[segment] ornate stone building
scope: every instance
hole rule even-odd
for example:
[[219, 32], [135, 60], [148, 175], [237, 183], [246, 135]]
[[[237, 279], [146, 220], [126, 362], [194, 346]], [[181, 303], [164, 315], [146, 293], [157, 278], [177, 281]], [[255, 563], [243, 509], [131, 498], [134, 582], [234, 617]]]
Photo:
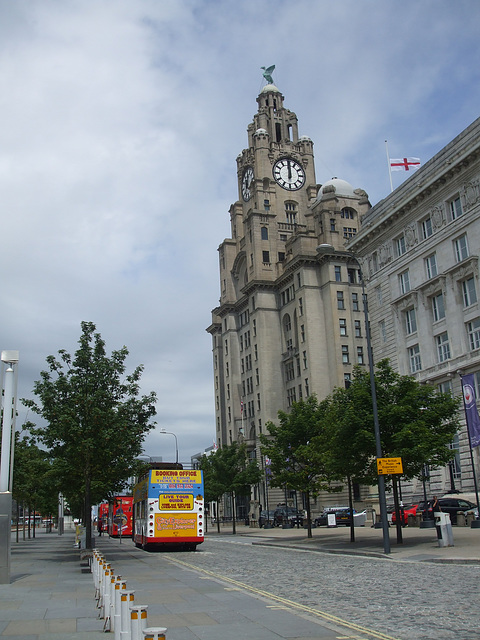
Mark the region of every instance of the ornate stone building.
[[[284, 106], [284, 97], [276, 86], [268, 83], [257, 98], [258, 110], [248, 128], [248, 146], [237, 158], [238, 198], [230, 208], [231, 235], [219, 246], [220, 300], [212, 312], [212, 323], [207, 330], [212, 336], [216, 414], [216, 443], [220, 446], [240, 440], [245, 441], [251, 454], [263, 465], [258, 439], [268, 421], [276, 421], [278, 410], [288, 410], [292, 402], [315, 393], [320, 399], [350, 378], [354, 363], [367, 364], [364, 323], [358, 265], [346, 255], [326, 255], [317, 251], [318, 245], [326, 243], [341, 251], [347, 241], [358, 233], [361, 218], [370, 209], [367, 194], [336, 178], [319, 185], [316, 180], [312, 139], [299, 135], [297, 116]], [[256, 505], [265, 504], [265, 490], [262, 486], [255, 496]], [[270, 507], [285, 498], [279, 492], [270, 496]], [[317, 508], [343, 498], [337, 496], [319, 504]]]
[[[363, 270], [367, 283], [372, 341], [375, 360], [389, 358], [393, 367], [402, 374], [413, 374], [419, 381], [461, 394], [460, 374], [476, 373], [478, 399], [480, 376], [480, 323], [478, 258], [480, 253], [480, 117], [393, 192], [363, 215], [361, 229], [347, 247], [363, 261]], [[458, 452], [454, 462], [447, 468], [431, 472], [428, 493], [442, 495], [452, 489], [463, 492], [473, 492], [473, 476], [467, 434], [464, 427], [452, 445]], [[424, 489], [415, 481], [406, 491], [406, 498], [421, 498]], [[475, 454], [478, 469], [478, 450]]]

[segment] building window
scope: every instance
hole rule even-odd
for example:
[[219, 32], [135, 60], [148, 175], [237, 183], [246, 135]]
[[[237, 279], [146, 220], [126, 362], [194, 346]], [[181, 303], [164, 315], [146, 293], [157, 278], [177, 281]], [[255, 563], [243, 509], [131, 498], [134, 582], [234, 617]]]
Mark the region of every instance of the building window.
[[460, 262], [467, 258], [469, 254], [468, 249], [467, 239], [466, 235], [464, 235], [454, 240], [454, 246], [456, 261]]
[[341, 282], [341, 267], [339, 266], [335, 266], [335, 281], [337, 282]]
[[451, 469], [453, 474], [454, 479], [461, 479], [461, 462], [459, 450], [459, 437], [457, 433], [454, 437], [453, 442], [449, 445], [451, 449], [455, 451], [455, 456], [449, 463]]
[[292, 361], [288, 362], [287, 362], [285, 366], [285, 370], [286, 380], [289, 381], [293, 380], [295, 376], [294, 369], [294, 365]]
[[307, 352], [305, 351], [303, 351], [303, 363], [304, 369], [306, 369], [308, 368], [307, 357]]
[[307, 397], [310, 395], [309, 390], [309, 382], [308, 378], [305, 378], [305, 393]]
[[386, 326], [385, 321], [383, 320], [381, 320], [379, 324], [380, 334], [383, 342], [385, 343], [387, 341]]
[[264, 264], [270, 264], [270, 258], [269, 251], [262, 251], [262, 259]]
[[408, 353], [410, 368], [411, 373], [415, 373], [421, 369], [421, 360], [419, 346], [418, 344], [408, 349]]
[[331, 232], [335, 232], [336, 230], [335, 226], [336, 226], [335, 220], [336, 219], [332, 218], [330, 220], [330, 230]]
[[407, 270], [399, 274], [399, 280], [401, 293], [404, 294], [410, 291], [410, 285], [409, 270]]
[[357, 347], [357, 363], [360, 364], [364, 364], [364, 360], [363, 347]]
[[348, 345], [342, 345], [342, 362], [345, 364], [349, 364], [349, 350]]
[[411, 308], [405, 312], [405, 317], [406, 333], [411, 334], [417, 331], [416, 316], [415, 308]]
[[285, 252], [278, 252], [278, 262], [283, 262], [285, 259]]
[[383, 300], [383, 297], [382, 290], [381, 286], [378, 286], [375, 288], [377, 300], [379, 304], [382, 304]]
[[480, 348], [480, 318], [479, 318], [467, 323], [467, 331], [469, 342], [470, 350], [475, 350]]
[[359, 320], [355, 320], [354, 322], [355, 332], [355, 336], [356, 338], [360, 338], [362, 337], [361, 326], [361, 321]]
[[423, 220], [421, 224], [421, 228], [422, 238], [426, 239], [432, 235], [433, 233], [432, 221], [430, 217], [429, 217], [424, 220]]
[[291, 224], [295, 224], [296, 222], [297, 210], [297, 206], [296, 204], [291, 202], [287, 202], [285, 205], [287, 222]]
[[347, 239], [351, 238], [355, 236], [357, 232], [357, 228], [343, 227], [343, 237]]
[[294, 387], [287, 389], [287, 401], [288, 407], [292, 407], [293, 402], [296, 402], [296, 391]]
[[352, 209], [348, 207], [346, 207], [341, 210], [341, 218], [347, 219], [351, 219], [353, 220], [355, 216], [355, 211]]
[[452, 221], [453, 220], [454, 220], [461, 216], [463, 212], [462, 209], [460, 198], [458, 195], [457, 197], [452, 200], [449, 203], [449, 207]]
[[344, 385], [347, 390], [350, 387], [351, 383], [351, 374], [349, 373], [345, 373], [344, 376]]
[[436, 276], [437, 276], [438, 272], [437, 267], [436, 254], [434, 253], [426, 258], [425, 261], [425, 265], [427, 277], [430, 279]]
[[402, 255], [406, 252], [406, 247], [405, 236], [403, 235], [398, 238], [395, 241], [396, 254], [397, 256], [398, 257]]
[[433, 318], [435, 322], [440, 320], [445, 317], [445, 308], [443, 296], [443, 292], [432, 298], [432, 304]]
[[268, 240], [268, 228], [266, 227], [261, 227], [261, 239], [264, 240]]
[[359, 311], [359, 302], [358, 293], [352, 293], [352, 310], [355, 311]]
[[303, 316], [303, 299], [301, 296], [299, 299], [299, 315], [302, 316]]
[[351, 284], [353, 284], [357, 283], [357, 270], [355, 269], [347, 269], [348, 282]]
[[444, 362], [450, 358], [450, 350], [448, 336], [447, 331], [435, 337], [437, 347], [438, 361], [440, 362]]
[[303, 324], [300, 326], [301, 342], [305, 342], [305, 327]]
[[270, 201], [268, 199], [264, 199], [264, 209], [265, 211], [269, 211], [270, 209]]
[[347, 336], [347, 324], [346, 319], [339, 319], [340, 331], [340, 335], [343, 336]]
[[468, 307], [477, 302], [477, 297], [475, 285], [475, 281], [474, 276], [462, 282], [462, 290], [464, 307]]
[[342, 291], [337, 291], [337, 309], [344, 310], [345, 308], [344, 295]]

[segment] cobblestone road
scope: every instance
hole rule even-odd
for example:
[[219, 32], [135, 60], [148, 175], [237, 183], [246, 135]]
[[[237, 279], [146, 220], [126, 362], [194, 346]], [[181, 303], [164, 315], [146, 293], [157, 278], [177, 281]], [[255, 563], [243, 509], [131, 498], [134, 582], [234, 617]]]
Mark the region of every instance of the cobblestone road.
[[288, 549], [277, 547], [252, 546], [251, 541], [210, 536], [195, 554], [171, 554], [202, 569], [208, 570], [265, 591], [356, 623], [402, 640], [476, 640], [480, 638], [479, 616], [480, 566], [407, 562]]

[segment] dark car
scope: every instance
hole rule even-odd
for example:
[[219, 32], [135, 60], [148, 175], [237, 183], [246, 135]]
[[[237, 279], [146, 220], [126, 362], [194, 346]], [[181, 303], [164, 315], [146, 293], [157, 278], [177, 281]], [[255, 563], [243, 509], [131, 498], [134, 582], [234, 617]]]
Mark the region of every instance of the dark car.
[[262, 510], [260, 514], [258, 522], [259, 526], [259, 527], [263, 527], [267, 522], [271, 525], [273, 526], [274, 520], [274, 515], [275, 511], [273, 510]]
[[452, 497], [445, 497], [438, 500], [442, 512], [448, 513], [452, 524], [457, 524], [457, 513], [474, 513], [478, 516], [478, 509], [477, 505], [465, 499]]
[[299, 510], [292, 507], [283, 507], [277, 508], [274, 512], [274, 526], [281, 526], [288, 523], [293, 526], [303, 526], [304, 516], [303, 512]]
[[[335, 521], [336, 525], [343, 525], [350, 526], [351, 519], [350, 516], [350, 507], [332, 507], [324, 509], [323, 513], [314, 520], [314, 524], [317, 526], [326, 526], [328, 523], [328, 516], [334, 513], [335, 517]], [[355, 509], [354, 512], [355, 515]]]

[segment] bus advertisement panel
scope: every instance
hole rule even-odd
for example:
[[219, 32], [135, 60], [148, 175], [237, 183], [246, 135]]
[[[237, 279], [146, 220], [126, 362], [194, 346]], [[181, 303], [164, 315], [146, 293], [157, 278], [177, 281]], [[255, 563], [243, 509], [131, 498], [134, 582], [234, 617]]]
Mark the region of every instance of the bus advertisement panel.
[[109, 505], [108, 524], [108, 532], [109, 536], [114, 537], [126, 536], [131, 538], [132, 534], [132, 516], [133, 496], [115, 496], [112, 503]]
[[134, 540], [136, 545], [145, 548], [152, 546], [165, 544], [182, 545], [185, 549], [195, 550], [196, 546], [204, 541], [204, 501], [203, 472], [199, 470], [169, 469], [153, 468], [134, 486]]

